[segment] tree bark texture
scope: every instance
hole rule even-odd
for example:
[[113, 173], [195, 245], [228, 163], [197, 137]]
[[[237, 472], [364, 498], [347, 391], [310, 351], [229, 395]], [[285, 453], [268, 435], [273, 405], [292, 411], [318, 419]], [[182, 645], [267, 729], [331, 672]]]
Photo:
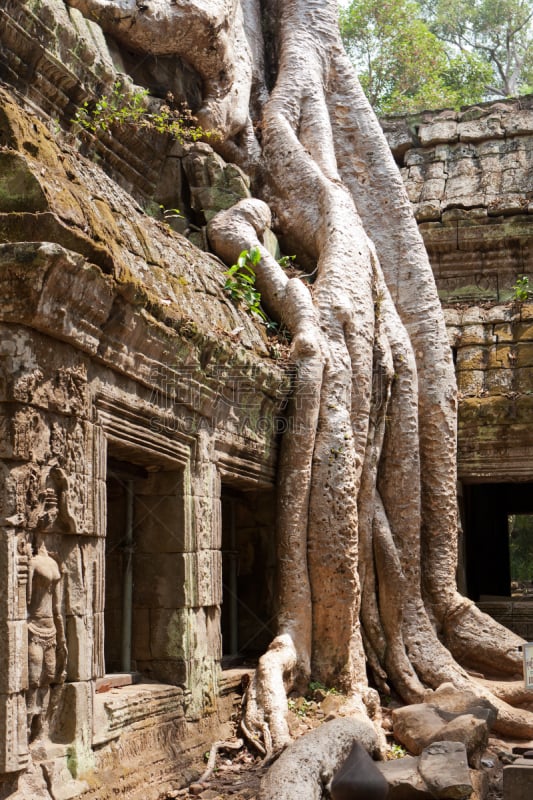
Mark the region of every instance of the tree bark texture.
[[[499, 708], [499, 731], [516, 736], [533, 737], [533, 714], [506, 703], [500, 684], [495, 696], [487, 682], [474, 682], [467, 668], [502, 677], [521, 673], [520, 639], [483, 614], [456, 590], [457, 542], [456, 497], [456, 390], [452, 358], [432, 271], [400, 175], [377, 121], [340, 43], [335, 0], [125, 0], [67, 0], [133, 51], [179, 56], [189, 62], [203, 79], [204, 102], [198, 114], [203, 126], [221, 132], [215, 147], [251, 173], [255, 197], [217, 215], [208, 227], [211, 247], [228, 264], [234, 263], [242, 249], [260, 248], [255, 280], [267, 312], [290, 329], [296, 378], [278, 466], [278, 515], [280, 606], [278, 635], [262, 658], [248, 692], [242, 730], [267, 755], [289, 742], [286, 693], [313, 678], [346, 691], [354, 715], [379, 722], [379, 703], [367, 680], [367, 664], [378, 688], [394, 687], [406, 702], [417, 701], [446, 681], [489, 697]], [[263, 245], [263, 233], [272, 224], [287, 253], [292, 253], [317, 276], [311, 286], [288, 276]]]

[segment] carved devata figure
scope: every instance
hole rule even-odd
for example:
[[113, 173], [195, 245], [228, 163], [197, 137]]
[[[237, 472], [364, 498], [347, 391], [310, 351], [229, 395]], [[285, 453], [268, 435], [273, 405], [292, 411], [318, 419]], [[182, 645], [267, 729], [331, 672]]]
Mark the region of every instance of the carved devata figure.
[[63, 621], [61, 613], [61, 573], [57, 562], [49, 555], [44, 541], [39, 539], [36, 554], [32, 554], [29, 546], [28, 603], [28, 632], [29, 686], [27, 694], [27, 715], [28, 737], [31, 741], [46, 732], [52, 685], [65, 682], [66, 673], [67, 649]]
[[54, 460], [42, 474], [39, 480], [39, 489], [34, 492], [34, 504], [30, 503], [29, 525], [35, 535], [34, 546], [21, 544], [19, 566], [22, 570], [21, 577], [27, 585], [28, 662], [27, 721], [28, 738], [30, 742], [47, 733], [52, 710], [51, 705], [52, 687], [64, 682], [66, 674], [67, 647], [61, 610], [61, 571], [57, 561], [48, 553], [44, 536], [76, 533], [76, 523], [72, 512], [68, 478], [65, 472]]

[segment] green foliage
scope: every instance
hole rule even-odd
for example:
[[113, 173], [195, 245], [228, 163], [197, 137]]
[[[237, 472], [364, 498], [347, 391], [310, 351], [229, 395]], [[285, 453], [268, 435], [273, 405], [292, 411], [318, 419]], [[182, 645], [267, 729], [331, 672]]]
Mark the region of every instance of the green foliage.
[[243, 303], [251, 313], [267, 325], [268, 319], [260, 304], [261, 295], [255, 288], [255, 272], [254, 267], [259, 263], [261, 256], [259, 249], [255, 247], [250, 250], [245, 250], [240, 253], [237, 263], [233, 265], [224, 273], [227, 277], [224, 287], [225, 290], [235, 302]]
[[[509, 43], [509, 63], [519, 64], [519, 57], [524, 58], [516, 75], [522, 74], [517, 85], [524, 87], [530, 79], [533, 56], [525, 13], [526, 6], [531, 12], [532, 0], [407, 0], [354, 0], [340, 11], [341, 34], [347, 51], [357, 70], [363, 87], [377, 113], [405, 113], [434, 108], [453, 107], [479, 102], [497, 93], [511, 95], [505, 76], [510, 70], [503, 65], [499, 42], [506, 32]], [[511, 32], [509, 19], [500, 7], [510, 8], [521, 7], [512, 18], [520, 21], [520, 31]], [[512, 52], [517, 53], [513, 62]]]
[[322, 692], [326, 694], [337, 695], [342, 694], [336, 688], [332, 687], [328, 687], [324, 684], [319, 681], [310, 681], [308, 689], [311, 694], [317, 690]]
[[296, 714], [298, 717], [303, 718], [307, 716], [310, 711], [312, 707], [310, 702], [305, 698], [301, 697], [296, 699], [290, 698], [288, 700], [288, 706], [289, 710]]
[[520, 276], [517, 280], [513, 287], [513, 299], [520, 302], [527, 301], [531, 294], [531, 289], [529, 284], [529, 280], [528, 276]]
[[393, 760], [397, 759], [402, 758], [407, 754], [405, 748], [401, 745], [396, 743], [392, 743], [387, 749], [386, 758], [388, 760]]
[[285, 256], [281, 256], [278, 260], [279, 265], [283, 268], [288, 268], [295, 259], [297, 257], [294, 255], [283, 255]]
[[458, 52], [475, 54], [489, 66], [491, 75], [487, 83], [488, 95], [513, 96], [527, 92], [533, 80], [533, 0], [421, 0], [424, 15], [432, 31], [443, 41], [454, 47]]
[[511, 579], [515, 581], [525, 581], [530, 582], [533, 578], [533, 515], [517, 515], [509, 517], [509, 542], [511, 575]]
[[[130, 92], [118, 80], [113, 86], [111, 93], [94, 102], [85, 101], [74, 117], [73, 122], [92, 133], [107, 132], [114, 126], [119, 127], [127, 125], [142, 128], [147, 128], [158, 133], [169, 135], [180, 142], [197, 140], [202, 137], [207, 137], [212, 134], [198, 126], [190, 110], [184, 105], [177, 109], [165, 104], [153, 111], [148, 110], [148, 90], [140, 89]], [[169, 95], [169, 103], [173, 103], [173, 98]]]

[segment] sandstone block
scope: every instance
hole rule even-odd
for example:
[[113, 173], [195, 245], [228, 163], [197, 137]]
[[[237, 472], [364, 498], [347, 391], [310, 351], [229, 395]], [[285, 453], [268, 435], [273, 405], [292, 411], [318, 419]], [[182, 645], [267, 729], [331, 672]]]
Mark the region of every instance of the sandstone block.
[[514, 369], [514, 372], [516, 383], [514, 388], [516, 392], [530, 393], [533, 389], [533, 370], [529, 368]]
[[40, 765], [30, 763], [26, 771], [22, 773], [16, 782], [17, 790], [13, 794], [9, 795], [10, 800], [39, 800], [50, 800], [50, 796], [44, 775]]
[[475, 346], [458, 347], [456, 367], [458, 371], [467, 370], [483, 370], [486, 366], [486, 361], [488, 357], [488, 348]]
[[461, 330], [461, 335], [460, 342], [462, 346], [481, 345], [485, 344], [489, 332], [486, 326], [480, 323], [475, 324], [464, 325]]
[[418, 222], [425, 222], [440, 219], [441, 213], [441, 205], [439, 201], [435, 200], [431, 201], [417, 202], [414, 209], [416, 218]]
[[463, 744], [458, 742], [442, 741], [430, 745], [424, 749], [419, 760], [419, 771], [433, 797], [454, 800], [464, 800], [470, 797], [473, 791], [473, 787], [470, 778], [465, 748]]
[[416, 704], [392, 710], [394, 736], [400, 742], [413, 754], [419, 755], [427, 744], [441, 731], [445, 723], [437, 708], [428, 704]]
[[37, 212], [46, 210], [48, 206], [45, 195], [39, 182], [32, 172], [26, 160], [22, 155], [8, 151], [0, 154], [0, 212], [26, 211]]
[[209, 550], [221, 547], [221, 516], [220, 500], [212, 496], [195, 496], [191, 500], [195, 539], [198, 550]]
[[503, 123], [504, 128], [507, 135], [525, 135], [533, 131], [533, 109], [522, 109], [524, 110], [513, 109], [513, 113], [505, 116]]
[[518, 341], [533, 341], [533, 324], [530, 320], [526, 322], [518, 323], [514, 326], [514, 332], [515, 336]]
[[418, 134], [422, 145], [427, 146], [443, 143], [454, 142], [458, 140], [458, 123], [454, 120], [443, 120], [441, 121], [436, 121], [431, 124], [424, 124], [420, 126]]
[[65, 683], [61, 688], [57, 715], [54, 718], [54, 741], [67, 744], [75, 742], [79, 748], [90, 745], [90, 740], [92, 728], [93, 700], [93, 683], [88, 681]]
[[501, 393], [512, 391], [516, 386], [516, 377], [515, 370], [502, 368], [500, 369], [489, 369], [484, 374], [484, 389], [492, 395], [503, 394]]
[[435, 692], [430, 697], [430, 702], [403, 707], [393, 711], [393, 728], [396, 739], [406, 746], [410, 752], [417, 755], [432, 742], [451, 741], [458, 742], [466, 747], [470, 764], [474, 767], [479, 766], [479, 760], [488, 743], [488, 732], [496, 717], [495, 709], [481, 700], [477, 705], [470, 694], [454, 693], [453, 687], [444, 689], [439, 697]]
[[481, 141], [487, 139], [502, 138], [505, 134], [500, 115], [494, 115], [482, 119], [467, 121], [461, 121], [458, 125], [457, 130], [459, 137], [462, 142], [472, 142]]
[[489, 727], [492, 728], [497, 716], [497, 709], [489, 700], [479, 697], [472, 692], [466, 690], [458, 689], [450, 683], [444, 683], [429, 695], [430, 702], [434, 703], [441, 709], [451, 712], [462, 713], [467, 713], [479, 709], [485, 709], [488, 713], [487, 719]]
[[508, 322], [501, 322], [493, 325], [493, 331], [492, 331], [495, 342], [505, 342], [510, 343], [514, 341], [516, 337], [514, 329], [515, 326]]
[[397, 122], [395, 121], [391, 123], [387, 120], [382, 120], [381, 123], [387, 140], [390, 147], [396, 158], [400, 157], [413, 146], [414, 142], [413, 135], [406, 122]]
[[195, 554], [183, 553], [146, 554], [142, 553], [136, 553], [134, 561], [134, 580], [136, 605], [142, 608], [177, 608], [190, 605], [197, 605], [193, 602], [196, 592], [197, 578], [196, 571]]
[[53, 800], [69, 800], [86, 791], [89, 787], [86, 781], [82, 781], [74, 780], [70, 772], [67, 767], [66, 758], [59, 758], [49, 761], [43, 762], [41, 765]]
[[504, 800], [531, 800], [533, 793], [533, 763], [525, 759], [518, 759], [514, 764], [505, 766], [503, 770], [503, 796]]
[[485, 371], [481, 370], [465, 370], [457, 373], [457, 383], [459, 391], [464, 395], [471, 396], [477, 396], [485, 389]]
[[444, 178], [437, 178], [433, 179], [427, 179], [424, 183], [420, 198], [421, 202], [430, 201], [435, 199], [440, 201], [442, 198], [444, 193], [446, 182]]
[[66, 633], [68, 653], [67, 674], [69, 681], [88, 681], [93, 677], [93, 649], [94, 643], [92, 614], [82, 616], [68, 616], [66, 622]]
[[384, 762], [378, 762], [378, 767], [386, 779], [389, 785], [389, 791], [388, 800], [433, 800], [433, 797], [421, 776], [418, 770], [419, 757], [405, 756], [402, 758]]
[[0, 694], [10, 694], [19, 692], [27, 688], [28, 682], [28, 633], [26, 621], [3, 621], [0, 625], [0, 639], [1, 643], [0, 652]]
[[473, 788], [473, 792], [469, 800], [484, 800], [488, 796], [490, 784], [489, 774], [487, 771], [479, 770], [470, 770], [470, 777]]
[[8, 694], [0, 693], [0, 772], [16, 772], [26, 767], [29, 760], [26, 730], [26, 706], [24, 694]]
[[[518, 368], [533, 367], [533, 343], [525, 342], [521, 342], [516, 348], [516, 359], [514, 363]], [[533, 375], [532, 377], [532, 385], [533, 383]]]
[[190, 520], [190, 499], [178, 496], [152, 496], [145, 495], [135, 498], [135, 532], [136, 548], [139, 553], [173, 553], [190, 552], [193, 548]]
[[197, 589], [196, 602], [192, 605], [210, 607], [222, 604], [222, 555], [220, 550], [205, 550], [195, 554], [197, 582]]
[[165, 658], [184, 660], [191, 652], [195, 651], [198, 635], [192, 615], [192, 609], [153, 609], [150, 613], [149, 647], [147, 649], [150, 657], [156, 659], [167, 659]]

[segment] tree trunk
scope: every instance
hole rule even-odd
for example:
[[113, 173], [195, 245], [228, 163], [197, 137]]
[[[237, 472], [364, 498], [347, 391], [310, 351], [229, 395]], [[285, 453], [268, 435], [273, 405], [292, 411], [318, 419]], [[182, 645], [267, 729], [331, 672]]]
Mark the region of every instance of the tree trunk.
[[[520, 640], [480, 612], [456, 591], [457, 532], [456, 509], [456, 389], [451, 353], [430, 265], [401, 179], [379, 125], [344, 53], [337, 28], [337, 0], [175, 0], [146, 0], [140, 9], [134, 0], [68, 0], [133, 50], [179, 55], [190, 62], [204, 79], [205, 101], [199, 115], [203, 125], [220, 129], [219, 149], [255, 174], [254, 198], [221, 213], [208, 225], [211, 247], [230, 265], [243, 249], [258, 247], [262, 257], [256, 268], [256, 281], [266, 310], [290, 329], [296, 378], [278, 469], [278, 517], [280, 596], [279, 632], [259, 664], [248, 694], [242, 729], [263, 753], [277, 750], [289, 742], [286, 692], [305, 685], [310, 676], [346, 691], [353, 714], [379, 721], [379, 703], [367, 680], [367, 663], [379, 688], [393, 687], [410, 703], [447, 680], [488, 697], [498, 706], [500, 731], [518, 736], [533, 736], [533, 716], [492, 695], [487, 684], [474, 683], [462, 666], [508, 676], [521, 672]], [[263, 245], [262, 237], [272, 211], [283, 247], [317, 275], [311, 288], [285, 274]]]

